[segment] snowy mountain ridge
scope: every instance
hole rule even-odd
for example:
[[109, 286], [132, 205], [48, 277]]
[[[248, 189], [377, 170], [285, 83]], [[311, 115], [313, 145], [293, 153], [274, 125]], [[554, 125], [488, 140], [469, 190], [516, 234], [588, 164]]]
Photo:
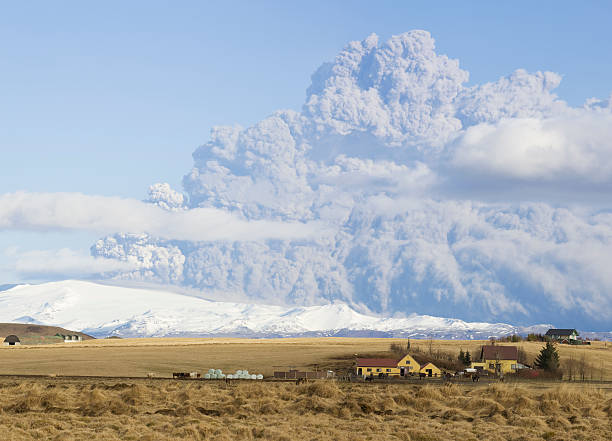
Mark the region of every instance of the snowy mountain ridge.
[[214, 301], [166, 291], [105, 285], [90, 282], [69, 280], [35, 285], [19, 285], [0, 293], [0, 322], [33, 323], [58, 326], [81, 331], [96, 337], [115, 335], [123, 337], [217, 336], [272, 337], [311, 336], [365, 336], [388, 337], [392, 336], [473, 339], [496, 337], [533, 330], [540, 332], [549, 326], [542, 325], [527, 329], [503, 323], [484, 323], [414, 314], [405, 318], [382, 318], [362, 314], [343, 303], [301, 307], [291, 307]]

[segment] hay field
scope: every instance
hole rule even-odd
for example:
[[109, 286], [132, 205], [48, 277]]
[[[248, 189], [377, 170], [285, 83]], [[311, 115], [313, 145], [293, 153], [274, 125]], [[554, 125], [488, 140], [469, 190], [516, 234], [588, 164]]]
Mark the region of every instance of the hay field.
[[218, 382], [158, 380], [111, 381], [48, 379], [18, 381], [0, 378], [0, 439], [16, 441], [41, 439], [62, 441], [83, 440], [274, 440], [278, 441], [303, 440], [392, 440], [415, 441], [455, 440], [610, 440], [612, 432], [612, 392], [586, 387], [581, 388], [555, 387], [537, 392], [501, 384], [467, 388], [451, 385], [440, 387], [426, 386], [341, 383], [322, 381], [303, 384], [242, 382], [229, 385]]
[[[248, 339], [206, 338], [151, 338], [147, 339], [111, 339], [91, 340], [79, 343], [64, 343], [42, 346], [0, 347], [0, 374], [81, 375], [120, 376], [145, 376], [150, 372], [161, 377], [167, 377], [177, 371], [205, 371], [213, 367], [222, 369], [227, 372], [243, 369], [272, 376], [274, 370], [285, 370], [292, 367], [300, 369], [312, 369], [316, 363], [320, 369], [330, 368], [340, 371], [349, 369], [356, 353], [360, 356], [389, 356], [390, 343], [403, 341], [393, 339], [345, 338]], [[592, 346], [558, 346], [562, 363], [571, 358], [578, 359], [582, 357], [593, 367], [590, 374], [594, 379], [612, 380], [612, 343], [594, 342]], [[433, 352], [457, 354], [460, 347], [476, 355], [483, 341], [425, 340], [411, 340], [412, 348], [424, 353]], [[543, 344], [535, 342], [516, 343], [532, 361]]]

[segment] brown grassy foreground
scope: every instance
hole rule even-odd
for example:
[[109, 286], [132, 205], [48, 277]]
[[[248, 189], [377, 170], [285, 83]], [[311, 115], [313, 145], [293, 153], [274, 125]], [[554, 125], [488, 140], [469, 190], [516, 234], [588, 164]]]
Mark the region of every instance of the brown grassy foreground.
[[[401, 340], [391, 339], [345, 338], [261, 339], [184, 338], [152, 339], [121, 339], [91, 340], [81, 343], [59, 344], [42, 346], [0, 347], [0, 374], [83, 375], [122, 376], [146, 376], [150, 371], [158, 376], [170, 376], [173, 371], [205, 371], [211, 368], [220, 368], [227, 372], [243, 369], [272, 376], [274, 370], [285, 370], [291, 367], [299, 369], [312, 369], [316, 363], [320, 368], [331, 368], [339, 371], [351, 367], [356, 353], [360, 356], [392, 356], [389, 352], [390, 345]], [[612, 343], [594, 342], [592, 346], [558, 346], [562, 364], [572, 358], [576, 360], [584, 358], [589, 367], [587, 378], [612, 380]], [[460, 348], [476, 354], [483, 341], [423, 340], [412, 340], [412, 348], [423, 354], [438, 353], [458, 354]], [[535, 342], [516, 343], [532, 361], [544, 344]]]
[[218, 382], [156, 380], [138, 380], [128, 383], [61, 379], [20, 380], [0, 379], [0, 439], [17, 441], [38, 439], [61, 440], [257, 440], [385, 440], [426, 441], [443, 440], [612, 440], [612, 393], [587, 387], [564, 386], [535, 391], [500, 384], [466, 389], [455, 385], [423, 386], [340, 383], [320, 381], [297, 386], [292, 383], [243, 383], [228, 385]]

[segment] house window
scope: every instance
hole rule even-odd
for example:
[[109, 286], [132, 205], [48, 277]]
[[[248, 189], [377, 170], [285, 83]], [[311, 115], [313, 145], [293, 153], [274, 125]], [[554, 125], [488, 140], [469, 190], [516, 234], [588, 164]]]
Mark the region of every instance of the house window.
[[407, 363], [405, 364], [408, 364], [409, 366], [410, 362], [409, 360], [405, 362]]
[[367, 368], [367, 372], [372, 372], [372, 369], [371, 368]]
[[489, 365], [489, 369], [493, 369], [495, 368], [495, 364], [494, 363], [490, 363]]
[[377, 371], [375, 372], [381, 372], [381, 369], [379, 368], [375, 370]]
[[410, 366], [409, 365], [408, 370], [412, 370], [413, 368], [414, 367]]
[[516, 368], [517, 370], [517, 365], [516, 364], [512, 364], [511, 367], [511, 369], [515, 370]]
[[391, 372], [391, 369], [386, 369], [386, 372]]

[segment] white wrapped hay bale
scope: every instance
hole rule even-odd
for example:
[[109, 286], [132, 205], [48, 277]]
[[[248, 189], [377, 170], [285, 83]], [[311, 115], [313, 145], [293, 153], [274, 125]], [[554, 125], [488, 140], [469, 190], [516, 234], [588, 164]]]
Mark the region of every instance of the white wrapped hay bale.
[[263, 376], [262, 374], [258, 374], [257, 377], [258, 380], [263, 380]]
[[218, 369], [215, 369], [214, 372], [215, 375], [220, 376], [222, 374], [222, 370]]
[[205, 380], [206, 379], [210, 379], [210, 374], [208, 373], [204, 375]]

